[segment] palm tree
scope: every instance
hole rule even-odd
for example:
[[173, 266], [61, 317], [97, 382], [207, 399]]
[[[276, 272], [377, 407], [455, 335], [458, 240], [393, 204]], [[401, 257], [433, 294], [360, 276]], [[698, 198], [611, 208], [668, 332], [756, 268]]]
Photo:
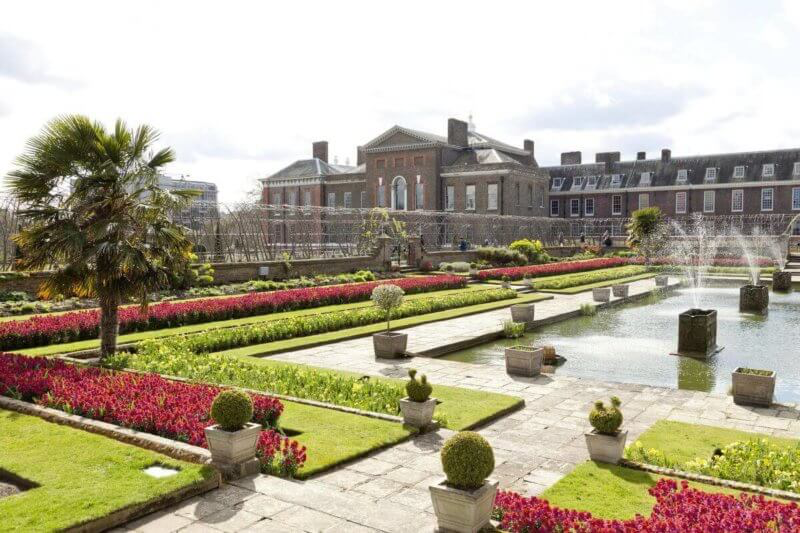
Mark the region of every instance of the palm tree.
[[146, 124], [130, 130], [123, 121], [118, 119], [112, 131], [82, 115], [69, 115], [56, 118], [47, 124], [40, 134], [28, 141], [26, 152], [17, 159], [17, 168], [7, 175], [10, 192], [21, 204], [20, 214], [26, 224], [14, 240], [23, 250], [21, 267], [31, 269], [54, 268], [54, 273], [43, 282], [39, 292], [46, 297], [67, 294], [97, 298], [100, 306], [101, 358], [115, 353], [119, 327], [118, 308], [125, 301], [132, 299], [140, 303], [142, 311], [146, 311], [149, 292], [168, 281], [168, 273], [186, 267], [192, 247], [182, 227], [171, 221], [170, 214], [186, 205], [197, 192], [189, 190], [166, 191], [158, 186], [158, 170], [174, 160], [174, 152], [167, 147], [152, 154], [151, 148], [159, 134]]

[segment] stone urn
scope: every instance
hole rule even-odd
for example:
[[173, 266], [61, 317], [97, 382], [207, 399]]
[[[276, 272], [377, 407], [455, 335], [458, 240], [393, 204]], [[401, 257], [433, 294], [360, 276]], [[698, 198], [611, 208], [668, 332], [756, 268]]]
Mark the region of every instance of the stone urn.
[[716, 338], [717, 334], [717, 310], [689, 309], [679, 315], [678, 342], [678, 352], [685, 355], [705, 357], [717, 350]]
[[404, 424], [420, 429], [427, 427], [432, 421], [437, 400], [432, 397], [423, 402], [418, 402], [411, 400], [408, 396], [399, 400], [399, 405], [403, 418]]
[[776, 373], [773, 371], [744, 368], [740, 367], [735, 370], [732, 374], [732, 390], [735, 404], [762, 406], [769, 406], [772, 404], [776, 379]]
[[740, 312], [766, 313], [768, 309], [769, 299], [769, 291], [767, 285], [752, 285], [748, 284], [740, 287], [740, 297], [739, 308]]
[[666, 275], [657, 275], [655, 278], [655, 282], [656, 286], [660, 287], [664, 287], [668, 286], [669, 281], [669, 277]]
[[505, 356], [506, 370], [508, 374], [521, 376], [532, 377], [540, 374], [544, 355], [544, 349], [531, 346], [518, 345], [509, 347], [505, 349]]
[[262, 427], [259, 423], [247, 423], [242, 429], [235, 431], [227, 431], [222, 429], [217, 425], [209, 426], [204, 430], [209, 450], [212, 456], [212, 463], [219, 468], [227, 479], [233, 479], [254, 474], [260, 472], [260, 464], [256, 456], [256, 448]]
[[790, 292], [793, 290], [792, 283], [792, 276], [791, 272], [781, 271], [777, 270], [773, 272], [772, 280], [773, 279], [772, 287], [773, 291], [780, 292]]
[[522, 323], [526, 324], [526, 329], [530, 329], [533, 325], [534, 319], [535, 308], [534, 304], [515, 304], [510, 307], [513, 322]]
[[629, 295], [629, 290], [630, 286], [627, 284], [620, 284], [612, 286], [612, 292], [614, 297], [621, 298], [627, 298]]
[[609, 302], [611, 295], [611, 289], [607, 287], [603, 288], [596, 288], [592, 289], [593, 300], [596, 302]]
[[435, 514], [437, 518], [439, 531], [448, 531], [468, 533], [476, 533], [490, 524], [493, 505], [497, 492], [499, 481], [488, 479], [480, 488], [473, 490], [463, 490], [449, 486], [444, 478], [442, 480], [429, 486]]
[[585, 439], [591, 460], [604, 463], [617, 464], [623, 455], [627, 437], [627, 430], [618, 431], [614, 434], [603, 434], [593, 430], [585, 434]]
[[400, 358], [404, 356], [406, 351], [407, 346], [408, 334], [390, 331], [384, 331], [379, 333], [373, 334], [373, 343], [375, 356], [379, 358]]

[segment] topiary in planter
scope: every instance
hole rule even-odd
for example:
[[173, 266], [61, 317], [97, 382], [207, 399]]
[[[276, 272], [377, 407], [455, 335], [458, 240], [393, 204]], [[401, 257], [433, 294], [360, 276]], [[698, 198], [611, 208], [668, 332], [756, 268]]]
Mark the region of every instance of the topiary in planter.
[[432, 392], [432, 386], [427, 382], [427, 378], [425, 375], [421, 375], [420, 380], [416, 379], [417, 369], [410, 369], [408, 373], [410, 378], [406, 385], [406, 391], [409, 398], [415, 402], [424, 402], [428, 400]]
[[594, 408], [589, 415], [589, 420], [591, 424], [598, 433], [608, 435], [612, 435], [616, 434], [623, 421], [623, 416], [619, 408], [621, 403], [618, 397], [614, 396], [611, 399], [611, 406], [607, 409], [602, 401], [595, 401]]
[[221, 429], [228, 431], [236, 431], [244, 427], [244, 425], [252, 419], [253, 413], [253, 405], [251, 397], [247, 394], [241, 391], [233, 390], [224, 390], [219, 393], [214, 400], [211, 407], [211, 416]]
[[445, 443], [441, 451], [441, 459], [444, 472], [447, 478], [447, 483], [456, 488], [466, 490], [473, 490], [481, 487], [488, 476], [493, 472], [495, 464], [493, 452], [489, 443], [478, 433], [467, 431], [463, 431], [456, 434]]

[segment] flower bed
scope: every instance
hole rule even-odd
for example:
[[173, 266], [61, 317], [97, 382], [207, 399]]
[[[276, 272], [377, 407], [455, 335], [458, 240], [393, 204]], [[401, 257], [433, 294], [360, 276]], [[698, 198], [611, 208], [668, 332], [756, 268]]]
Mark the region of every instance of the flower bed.
[[613, 267], [636, 263], [632, 258], [611, 257], [609, 258], [601, 258], [582, 261], [576, 261], [553, 263], [538, 265], [481, 270], [477, 274], [478, 279], [484, 280], [491, 279], [500, 279], [504, 276], [508, 276], [512, 280], [519, 280], [526, 276], [534, 277], [573, 273]]
[[[0, 394], [94, 419], [188, 443], [197, 446], [207, 447], [204, 428], [213, 424], [209, 416], [212, 401], [219, 391], [220, 387], [171, 381], [156, 375], [143, 375], [74, 366], [58, 360], [0, 353]], [[258, 444], [258, 454], [263, 471], [290, 476], [306, 461], [305, 448], [281, 435], [276, 426], [284, 405], [278, 400], [269, 396], [252, 394], [254, 409], [253, 420], [264, 427]]]
[[597, 271], [585, 272], [545, 278], [540, 280], [533, 281], [532, 288], [536, 290], [558, 290], [631, 277], [648, 273], [647, 267], [631, 265], [631, 266], [618, 267], [610, 269], [602, 269]]
[[661, 479], [648, 491], [657, 500], [649, 517], [638, 516], [628, 520], [608, 520], [593, 517], [590, 513], [551, 507], [547, 501], [534, 497], [527, 498], [512, 492], [499, 491], [495, 501], [495, 518], [500, 519], [500, 529], [514, 533], [553, 532], [569, 531], [576, 533], [590, 532], [639, 533], [649, 532], [668, 533], [672, 532], [693, 533], [791, 532], [800, 530], [800, 507], [795, 503], [785, 503], [743, 493], [738, 496], [716, 493], [709, 493], [688, 487], [687, 481], [681, 482], [680, 487], [675, 480]]
[[[145, 313], [137, 307], [127, 307], [119, 310], [120, 333], [150, 330], [285, 311], [369, 300], [373, 287], [386, 282], [369, 282], [347, 285], [286, 290], [223, 298], [218, 298], [174, 303], [164, 302], [150, 306]], [[36, 316], [26, 320], [17, 320], [0, 323], [0, 350], [5, 350], [69, 342], [93, 338], [99, 335], [99, 309], [48, 316]], [[426, 277], [397, 279], [390, 282], [399, 286], [407, 293], [416, 293], [465, 287], [467, 279], [457, 276], [431, 276]]]

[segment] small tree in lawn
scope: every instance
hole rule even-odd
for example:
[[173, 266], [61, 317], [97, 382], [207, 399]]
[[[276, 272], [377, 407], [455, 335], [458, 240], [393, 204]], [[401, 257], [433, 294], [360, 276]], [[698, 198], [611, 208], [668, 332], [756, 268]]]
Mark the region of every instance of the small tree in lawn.
[[101, 358], [116, 352], [119, 304], [133, 297], [146, 309], [148, 293], [169, 280], [169, 273], [185, 269], [191, 253], [191, 245], [182, 228], [171, 221], [170, 214], [186, 206], [198, 190], [165, 190], [158, 186], [158, 170], [174, 160], [174, 152], [167, 147], [152, 154], [151, 149], [159, 134], [146, 124], [130, 130], [123, 121], [118, 119], [112, 131], [84, 116], [71, 115], [57, 118], [48, 123], [41, 133], [29, 141], [26, 152], [17, 159], [17, 168], [8, 174], [7, 181], [12, 195], [19, 201], [25, 226], [13, 239], [23, 252], [21, 267], [31, 269], [54, 268], [54, 273], [42, 283], [41, 294], [47, 297], [64, 294], [98, 298], [100, 307]]
[[392, 311], [397, 308], [402, 304], [404, 296], [404, 291], [398, 286], [391, 284], [383, 284], [374, 288], [372, 292], [371, 297], [375, 305], [385, 313], [387, 324], [387, 333], [390, 333], [390, 321]]

